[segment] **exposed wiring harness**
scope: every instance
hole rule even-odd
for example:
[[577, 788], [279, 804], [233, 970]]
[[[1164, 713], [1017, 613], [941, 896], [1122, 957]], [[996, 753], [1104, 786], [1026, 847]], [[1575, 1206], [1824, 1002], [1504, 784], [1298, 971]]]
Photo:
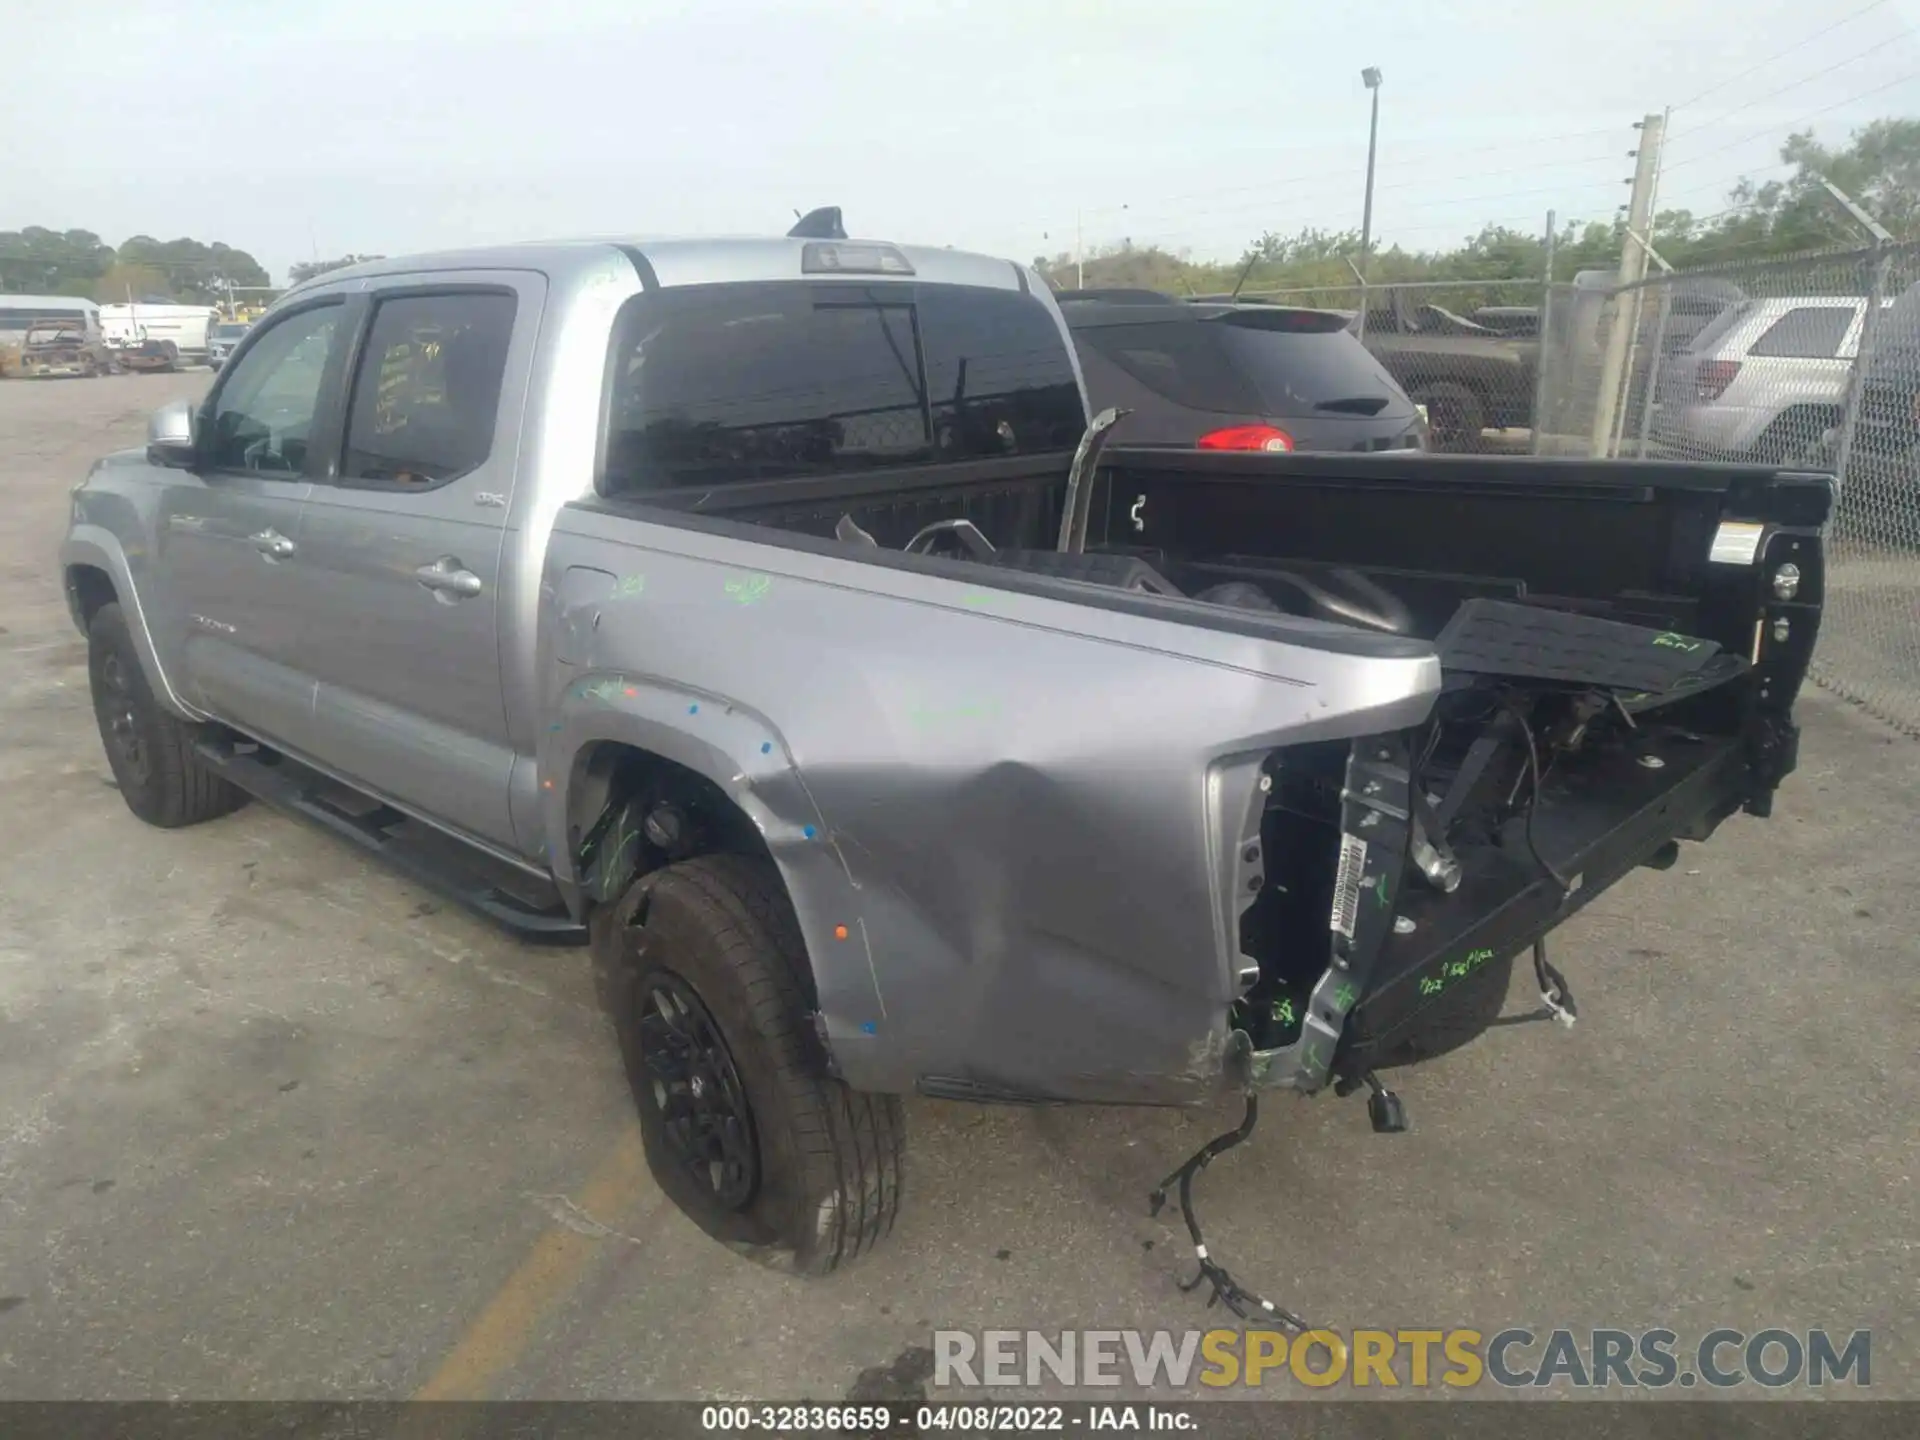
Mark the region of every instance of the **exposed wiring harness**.
[[1577, 887], [1558, 871], [1540, 849], [1535, 833], [1535, 816], [1542, 800], [1542, 775], [1535, 733], [1524, 711], [1524, 703], [1510, 703], [1509, 711], [1520, 727], [1525, 740], [1530, 788], [1529, 802], [1523, 824], [1524, 839], [1535, 861], [1560, 889], [1563, 895], [1570, 894]]
[[1181, 1291], [1193, 1291], [1204, 1281], [1212, 1285], [1207, 1307], [1222, 1303], [1241, 1319], [1271, 1321], [1298, 1335], [1312, 1328], [1297, 1314], [1242, 1287], [1210, 1254], [1192, 1207], [1193, 1179], [1219, 1155], [1247, 1140], [1257, 1122], [1257, 1092], [1250, 1089], [1245, 1095], [1246, 1108], [1241, 1122], [1234, 1130], [1215, 1136], [1150, 1193], [1150, 1214], [1157, 1216], [1165, 1205], [1169, 1188], [1177, 1183], [1181, 1213], [1193, 1245], [1199, 1269], [1193, 1280], [1180, 1284]]

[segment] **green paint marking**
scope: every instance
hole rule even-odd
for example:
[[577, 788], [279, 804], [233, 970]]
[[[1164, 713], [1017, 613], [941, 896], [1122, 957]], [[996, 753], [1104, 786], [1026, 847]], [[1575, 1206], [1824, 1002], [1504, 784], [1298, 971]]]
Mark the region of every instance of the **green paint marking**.
[[996, 718], [1000, 712], [999, 702], [989, 699], [976, 699], [946, 704], [915, 704], [909, 710], [909, 719], [915, 726], [927, 726], [935, 723]]
[[1660, 632], [1650, 643], [1655, 647], [1675, 649], [1691, 653], [1701, 648], [1701, 642], [1670, 632]]
[[1349, 983], [1342, 983], [1334, 996], [1335, 1007], [1342, 1012], [1349, 1010], [1357, 997], [1353, 986]]
[[728, 580], [725, 586], [726, 593], [740, 605], [750, 605], [759, 602], [769, 593], [771, 585], [770, 578], [763, 574], [752, 574]]
[[1281, 998], [1272, 1002], [1271, 1013], [1271, 1019], [1283, 1025], [1293, 1025], [1296, 1021], [1296, 1016], [1293, 1005], [1292, 1000], [1288, 998]]
[[971, 593], [962, 597], [962, 603], [967, 606], [977, 608], [993, 604], [993, 596], [983, 593]]
[[616, 593], [623, 596], [638, 596], [643, 594], [645, 586], [645, 577], [642, 573], [625, 576], [618, 584]]
[[1388, 883], [1388, 878], [1384, 873], [1380, 876], [1375, 889], [1375, 893], [1378, 905], [1384, 908], [1389, 904]]
[[1464, 958], [1443, 962], [1436, 974], [1422, 979], [1419, 986], [1420, 994], [1429, 996], [1441, 993], [1455, 981], [1464, 978], [1492, 960], [1495, 952], [1488, 948], [1478, 948], [1468, 952]]

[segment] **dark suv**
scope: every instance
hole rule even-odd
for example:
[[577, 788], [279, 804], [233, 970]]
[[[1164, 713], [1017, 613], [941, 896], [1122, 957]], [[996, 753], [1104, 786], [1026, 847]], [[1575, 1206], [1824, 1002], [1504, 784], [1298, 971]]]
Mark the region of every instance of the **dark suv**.
[[1115, 437], [1130, 445], [1163, 445], [1222, 450], [1384, 451], [1425, 449], [1424, 426], [1417, 409], [1392, 378], [1347, 329], [1349, 316], [1336, 312], [1263, 304], [1183, 300], [1149, 290], [1063, 291], [1057, 298], [1080, 355], [1092, 408], [1115, 406], [1132, 411]]

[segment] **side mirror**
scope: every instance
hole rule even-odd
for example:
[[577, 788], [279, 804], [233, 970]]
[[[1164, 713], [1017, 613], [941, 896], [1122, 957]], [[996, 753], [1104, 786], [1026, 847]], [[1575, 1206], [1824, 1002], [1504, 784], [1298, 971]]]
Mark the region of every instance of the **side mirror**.
[[153, 412], [148, 422], [147, 459], [154, 464], [171, 468], [191, 468], [196, 456], [195, 436], [196, 406], [189, 400], [179, 400], [170, 403]]

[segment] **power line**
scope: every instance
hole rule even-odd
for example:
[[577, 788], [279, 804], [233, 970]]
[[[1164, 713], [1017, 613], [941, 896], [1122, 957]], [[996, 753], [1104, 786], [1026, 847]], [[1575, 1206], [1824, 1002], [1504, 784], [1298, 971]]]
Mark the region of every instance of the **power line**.
[[[1268, 198], [1246, 204], [1197, 210], [1174, 209], [1132, 210], [1130, 206], [1125, 216], [1125, 226], [1139, 234], [1139, 223], [1165, 219], [1179, 223], [1196, 219], [1231, 216], [1267, 211], [1300, 199], [1320, 199], [1333, 192], [1326, 189], [1301, 189], [1301, 182], [1314, 177], [1285, 177], [1272, 181]], [[1518, 191], [1504, 191], [1492, 196], [1449, 197], [1435, 201], [1425, 201], [1399, 207], [1403, 211], [1425, 209], [1440, 205], [1536, 194], [1558, 193], [1568, 187], [1556, 185]], [[1558, 170], [1616, 159], [1614, 153], [1512, 169], [1508, 174]], [[1382, 190], [1394, 190], [1455, 180], [1484, 178], [1484, 169], [1378, 186]], [[1344, 172], [1340, 172], [1342, 178], [1351, 178]]]
[[[1846, 97], [1832, 104], [1802, 115], [1787, 123], [1785, 127], [1789, 131], [1807, 120], [1857, 102], [1901, 84], [1909, 83], [1920, 78], [1919, 70], [1898, 77], [1870, 90]], [[1775, 125], [1750, 135], [1741, 137], [1722, 145], [1667, 166], [1668, 170], [1683, 167], [1740, 145], [1763, 139], [1783, 127]]]
[[1685, 108], [1764, 68], [1780, 58], [1799, 50], [1812, 41], [1818, 39], [1887, 4], [1890, 0], [1872, 0], [1872, 2], [1773, 54], [1754, 65], [1711, 86], [1671, 109], [1676, 110]]
[[1733, 185], [1767, 172], [1791, 168], [1794, 162], [1776, 161], [1767, 165], [1726, 175], [1710, 182], [1704, 182], [1663, 197], [1663, 201], [1706, 192], [1730, 190]]
[[[1422, 162], [1440, 156], [1448, 158], [1513, 150], [1599, 136], [1620, 136], [1626, 127], [1622, 126], [1459, 149], [1448, 147], [1409, 152], [1403, 151], [1379, 161], [1381, 170]], [[1187, 199], [1205, 199], [1220, 195], [1266, 191], [1278, 185], [1310, 182], [1323, 179], [1351, 181], [1354, 173], [1351, 167], [1305, 175], [1285, 177], [1246, 186], [1224, 187], [1165, 196], [1151, 203], [1168, 204]], [[1118, 214], [1130, 206], [1086, 207], [1082, 215]], [[1485, 170], [1475, 170], [1473, 176], [1481, 175]], [[1397, 182], [1402, 185], [1421, 182]]]
[[1862, 51], [1791, 82], [1681, 133], [1683, 138], [1719, 125], [1731, 117], [1864, 58], [1881, 52], [1887, 47], [1883, 44], [1875, 44]]

